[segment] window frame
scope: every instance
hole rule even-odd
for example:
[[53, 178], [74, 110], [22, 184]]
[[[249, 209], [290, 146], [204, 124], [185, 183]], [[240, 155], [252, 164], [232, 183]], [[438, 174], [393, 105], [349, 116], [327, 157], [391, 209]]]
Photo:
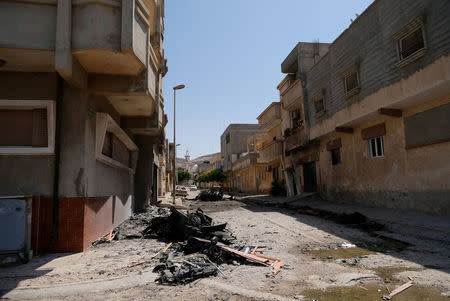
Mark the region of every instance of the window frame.
[[[422, 15], [419, 15], [405, 25], [392, 35], [393, 40], [395, 41], [397, 53], [397, 60], [396, 66], [400, 68], [405, 66], [413, 62], [422, 57], [426, 54], [428, 50], [426, 33]], [[410, 54], [409, 56], [402, 58], [400, 49], [400, 45], [401, 41], [413, 34], [420, 29], [421, 33], [423, 42], [423, 47]]]
[[[126, 133], [114, 120], [109, 114], [105, 113], [96, 113], [96, 139], [95, 152], [96, 160], [105, 164], [109, 165], [113, 167], [120, 168], [126, 170], [131, 173], [134, 173], [137, 161], [137, 154], [139, 149], [136, 145]], [[102, 153], [105, 137], [106, 131], [111, 133], [126, 146], [130, 153], [130, 166], [126, 166], [126, 165]]]
[[[411, 31], [410, 32], [399, 39], [397, 41], [397, 46], [398, 56], [399, 62], [405, 60], [412, 57], [417, 53], [422, 50], [426, 48], [424, 34], [423, 25], [415, 30]], [[422, 39], [422, 42], [423, 46], [405, 57], [402, 56], [402, 42], [417, 32], [420, 31]]]
[[[368, 157], [371, 159], [380, 158], [384, 158], [384, 145], [383, 136], [378, 136], [368, 139], [367, 138], [368, 148]], [[374, 146], [375, 148], [376, 154], [373, 153], [373, 148], [372, 146]], [[378, 145], [377, 140], [378, 138], [380, 142]], [[372, 144], [372, 141], [374, 141], [374, 145], [373, 145]]]
[[47, 117], [47, 147], [19, 146], [0, 146], [0, 155], [49, 155], [54, 154], [55, 135], [56, 119], [55, 100], [18, 100], [0, 99], [0, 109], [20, 110], [35, 109], [46, 109]]
[[[353, 70], [355, 71], [351, 72], [344, 76], [344, 86], [345, 94], [347, 95], [351, 93], [355, 90], [359, 89], [360, 85], [359, 74], [358, 70]], [[347, 79], [351, 76], [354, 76], [352, 75], [356, 75], [356, 86], [349, 90], [348, 87], [347, 83]]]

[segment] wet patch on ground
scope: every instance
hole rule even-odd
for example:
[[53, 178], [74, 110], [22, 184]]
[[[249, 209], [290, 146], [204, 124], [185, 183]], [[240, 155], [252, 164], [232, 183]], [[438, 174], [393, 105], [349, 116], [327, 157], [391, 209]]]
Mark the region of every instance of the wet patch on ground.
[[376, 254], [376, 253], [367, 249], [359, 247], [355, 247], [351, 248], [335, 248], [337, 249], [329, 248], [317, 249], [311, 250], [307, 250], [306, 253], [310, 254], [314, 257], [321, 259], [347, 259], [366, 256], [369, 255]]
[[419, 271], [424, 269], [418, 268], [398, 267], [379, 267], [381, 268], [376, 268], [372, 270], [387, 284], [391, 283], [396, 284], [397, 284], [401, 281], [395, 276], [398, 274], [402, 272], [409, 271]]
[[[382, 296], [389, 294], [385, 286], [373, 284], [363, 284], [349, 287], [334, 287], [323, 290], [306, 290], [301, 293], [307, 300], [332, 301], [338, 301], [359, 300], [370, 301], [375, 300], [377, 301], [382, 300]], [[442, 296], [439, 290], [433, 288], [414, 285], [408, 289], [394, 296], [392, 300], [399, 301], [448, 301], [449, 297]], [[390, 290], [394, 289], [393, 286]]]

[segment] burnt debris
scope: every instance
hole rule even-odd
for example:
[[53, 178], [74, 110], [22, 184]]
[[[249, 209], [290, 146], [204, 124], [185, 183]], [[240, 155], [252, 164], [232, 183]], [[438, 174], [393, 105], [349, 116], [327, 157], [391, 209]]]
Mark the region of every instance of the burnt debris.
[[[146, 212], [133, 216], [113, 231], [115, 240], [142, 238], [140, 239], [155, 238], [168, 242], [167, 246], [152, 257], [151, 259], [159, 257], [159, 263], [153, 268], [159, 275], [157, 282], [161, 284], [170, 285], [186, 284], [200, 278], [212, 276], [218, 273], [223, 274], [219, 265], [224, 263], [235, 264], [243, 263], [258, 264], [266, 266], [273, 264], [274, 271], [277, 265], [279, 271], [281, 261], [255, 253], [258, 247], [252, 247], [253, 251], [250, 255], [249, 247], [230, 248], [231, 243], [236, 239], [226, 227], [227, 223], [215, 224], [211, 217], [207, 215], [199, 208], [194, 212], [184, 212], [173, 207], [169, 209], [154, 207], [150, 207]], [[145, 260], [128, 266], [132, 267], [153, 262]]]

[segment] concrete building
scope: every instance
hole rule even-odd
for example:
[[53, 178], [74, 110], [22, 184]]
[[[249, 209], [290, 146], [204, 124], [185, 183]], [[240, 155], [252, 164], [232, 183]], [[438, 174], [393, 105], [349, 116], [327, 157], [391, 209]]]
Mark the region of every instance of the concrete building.
[[[301, 162], [299, 158], [315, 144], [309, 138], [308, 106], [306, 102], [308, 93], [306, 89], [307, 73], [320, 59], [328, 50], [329, 44], [323, 43], [298, 43], [285, 59], [281, 65], [282, 72], [288, 74], [277, 87], [280, 93], [280, 101], [281, 129], [283, 136], [283, 146], [282, 167], [284, 174], [288, 196], [297, 195], [304, 191], [316, 191], [315, 178], [315, 170], [314, 161], [310, 162]], [[307, 178], [307, 183], [303, 180]], [[313, 179], [309, 183], [308, 179]]]
[[[242, 157], [248, 155], [249, 150], [248, 147], [248, 140], [259, 132], [258, 124], [230, 124], [221, 136], [221, 152], [223, 163], [223, 170], [227, 175], [227, 181], [226, 186], [230, 188], [234, 188], [238, 187], [237, 183], [238, 179], [234, 174], [233, 168], [233, 164], [240, 164], [240, 162], [244, 160]], [[236, 165], [234, 169], [236, 171]], [[249, 160], [248, 164], [250, 164]]]
[[282, 163], [281, 165], [283, 150], [283, 143], [281, 119], [281, 112], [282, 110], [280, 102], [273, 102], [257, 117], [258, 121], [259, 129], [265, 133], [265, 139], [260, 148], [256, 149], [259, 155], [259, 161], [266, 164], [266, 172], [270, 173], [269, 178], [269, 182], [280, 181], [285, 178], [282, 171]]
[[0, 1], [0, 171], [1, 177], [0, 184], [1, 206], [6, 208], [14, 202], [28, 202], [28, 219], [18, 218], [10, 227], [25, 229], [26, 242], [13, 242], [5, 232], [0, 239], [2, 251], [25, 247], [38, 252], [63, 252], [82, 251], [129, 216], [132, 210], [142, 211], [149, 200], [156, 200], [158, 177], [161, 172], [159, 158], [164, 155], [164, 128], [167, 121], [164, 111], [162, 78], [167, 70], [163, 47], [164, 19], [164, 0], [106, 0], [98, 1], [72, 0]]
[[[450, 215], [450, 161], [448, 155], [450, 151], [450, 43], [450, 3], [445, 0], [416, 0], [402, 1], [376, 0], [330, 45], [327, 53], [321, 56], [300, 79], [303, 87], [296, 94], [299, 103], [304, 105], [304, 141], [300, 139], [303, 150], [294, 156], [300, 166], [302, 191], [307, 191], [307, 187], [317, 189], [326, 199], [339, 201], [363, 203], [372, 206], [419, 210], [439, 214]], [[282, 65], [282, 72], [298, 76], [298, 70], [286, 68], [286, 60]]]

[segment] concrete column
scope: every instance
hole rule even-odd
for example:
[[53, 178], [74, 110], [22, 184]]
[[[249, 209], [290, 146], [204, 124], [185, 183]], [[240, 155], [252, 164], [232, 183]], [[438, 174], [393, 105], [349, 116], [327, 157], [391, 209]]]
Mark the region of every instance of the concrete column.
[[154, 153], [154, 146], [156, 138], [148, 136], [136, 136], [135, 142], [139, 148], [139, 152], [135, 176], [134, 186], [135, 188], [135, 197], [133, 209], [135, 213], [144, 211], [149, 201], [155, 202], [156, 198], [155, 197], [158, 188], [153, 178], [155, 165], [154, 162], [155, 158]]

